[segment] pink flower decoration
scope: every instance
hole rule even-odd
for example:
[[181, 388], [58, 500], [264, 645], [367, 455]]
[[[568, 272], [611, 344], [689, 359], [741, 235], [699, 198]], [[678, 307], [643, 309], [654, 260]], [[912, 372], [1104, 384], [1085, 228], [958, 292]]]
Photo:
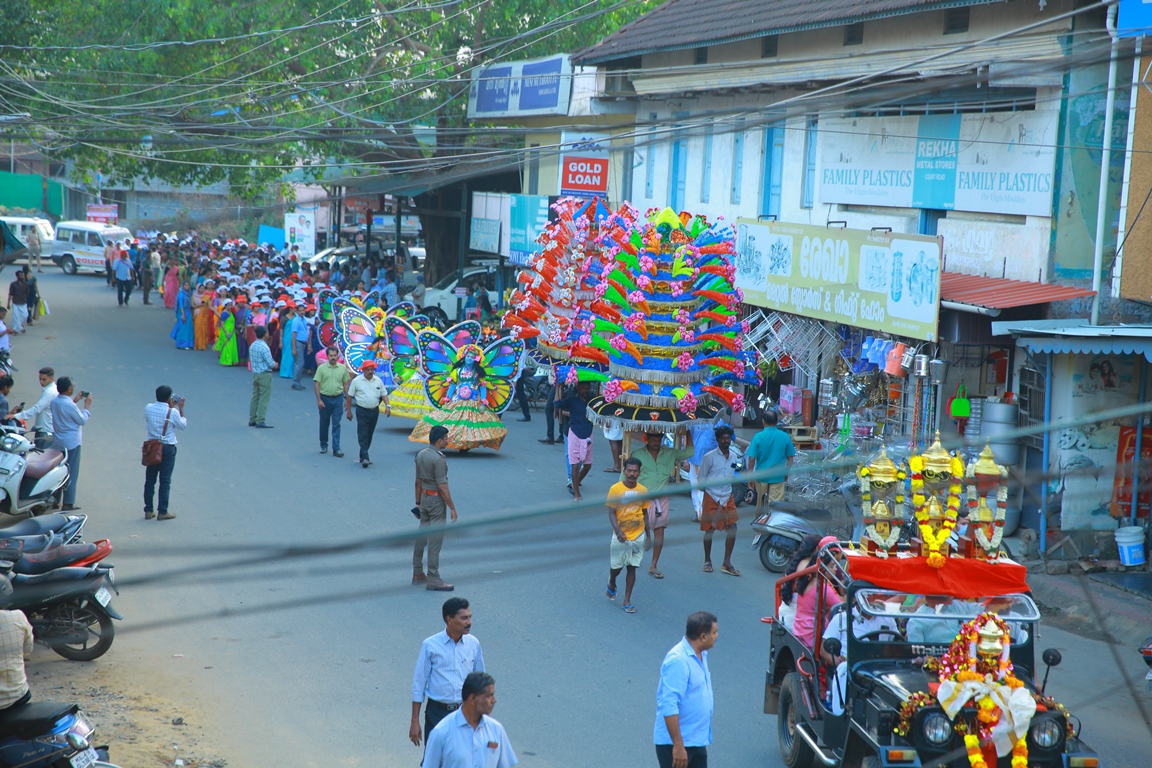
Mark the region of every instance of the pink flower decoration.
[[584, 332], [579, 338], [577, 343], [580, 345], [585, 346], [589, 345], [591, 342], [591, 335]]
[[689, 314], [686, 309], [681, 308], [675, 313], [674, 318], [677, 322], [683, 325], [687, 324], [690, 320]]
[[676, 366], [685, 372], [694, 365], [694, 360], [691, 354], [684, 352], [679, 355], [676, 359]]
[[733, 370], [733, 374], [738, 380], [742, 380], [745, 376], [746, 367], [742, 361], [737, 361]]
[[645, 319], [643, 313], [636, 312], [623, 319], [623, 326], [629, 331], [637, 331]]
[[637, 290], [628, 294], [627, 298], [629, 302], [638, 304], [643, 302], [646, 300], [644, 295], [641, 291]]
[[623, 334], [616, 334], [610, 339], [610, 344], [614, 349], [622, 351], [626, 349], [628, 345], [628, 342], [626, 338]]
[[458, 392], [461, 398], [466, 399], [470, 399], [473, 391], [471, 387], [467, 385], [463, 385], [459, 387]]
[[615, 401], [622, 393], [623, 389], [618, 379], [613, 379], [605, 384], [602, 389], [601, 393], [605, 401], [610, 403]]
[[736, 325], [737, 321], [737, 315], [728, 315], [725, 320], [725, 325], [731, 327]]
[[645, 255], [639, 258], [639, 263], [641, 270], [646, 272], [655, 273], [655, 262], [650, 256]]
[[570, 366], [566, 378], [566, 383], [570, 385], [574, 385], [579, 382], [579, 378], [575, 366]]
[[737, 394], [733, 400], [732, 407], [734, 412], [742, 412], [746, 406], [745, 398], [743, 394]]
[[683, 396], [678, 402], [678, 406], [681, 412], [691, 416], [695, 413], [698, 403], [697, 398], [690, 392]]
[[651, 285], [651, 279], [646, 275], [642, 274], [637, 277], [636, 281], [637, 285], [640, 289], [645, 291], [649, 289]]
[[595, 291], [597, 298], [603, 298], [605, 294], [608, 287], [607, 282], [602, 282], [596, 285]]
[[750, 331], [750, 322], [747, 320], [741, 320], [741, 332], [744, 334], [748, 334]]
[[685, 342], [689, 344], [695, 342], [695, 332], [693, 329], [685, 327], [681, 327], [681, 339]]
[[742, 302], [744, 299], [744, 293], [741, 289], [737, 288], [735, 290], [735, 298], [737, 302]]
[[672, 281], [670, 285], [671, 285], [671, 295], [675, 298], [680, 297], [684, 291], [682, 285], [680, 281]]

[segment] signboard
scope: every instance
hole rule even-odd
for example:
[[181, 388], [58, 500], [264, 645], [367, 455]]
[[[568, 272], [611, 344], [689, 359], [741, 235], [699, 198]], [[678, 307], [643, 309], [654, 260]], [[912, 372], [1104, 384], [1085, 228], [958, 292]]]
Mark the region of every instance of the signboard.
[[1139, 493], [1137, 501], [1137, 517], [1147, 518], [1152, 508], [1152, 429], [1145, 426], [1141, 442], [1141, 461], [1135, 461], [1137, 431], [1135, 427], [1123, 426], [1119, 428], [1119, 435], [1111, 512], [1113, 517], [1129, 517], [1131, 510], [1133, 476], [1139, 473]]
[[285, 247], [285, 233], [283, 229], [261, 224], [258, 229], [257, 242], [262, 244], [266, 243], [274, 247], [279, 251]]
[[559, 195], [564, 196], [591, 197], [596, 196], [606, 197], [608, 190], [609, 148], [611, 137], [609, 133], [591, 132], [582, 133], [563, 131], [561, 140]]
[[509, 235], [509, 257], [512, 264], [526, 265], [530, 257], [539, 247], [536, 241], [546, 227], [549, 219], [550, 201], [549, 196], [512, 194], [511, 199], [510, 228]]
[[944, 218], [937, 221], [937, 233], [945, 242], [944, 265], [946, 271], [972, 275], [987, 276], [1032, 282], [1046, 282], [1050, 233], [1050, 225], [1036, 226], [967, 219]]
[[[372, 226], [375, 234], [380, 235], [384, 233], [393, 233], [395, 230], [395, 223], [396, 219], [394, 214], [372, 215]], [[401, 215], [401, 234], [408, 236], [416, 236], [420, 230], [420, 221], [418, 215]]]
[[1152, 4], [1145, 0], [1120, 0], [1119, 4], [1117, 24], [1117, 32], [1119, 37], [1141, 37], [1152, 34]]
[[1058, 111], [1039, 110], [1027, 112], [870, 118], [820, 118], [818, 148], [820, 162], [818, 199], [825, 204], [836, 203], [1042, 216], [1051, 217]]
[[737, 219], [736, 286], [744, 292], [744, 302], [774, 310], [920, 340], [935, 341], [937, 337], [941, 250], [941, 239], [925, 236]]
[[314, 212], [298, 212], [286, 213], [284, 217], [284, 228], [286, 245], [289, 249], [294, 245], [299, 246], [298, 251], [301, 259], [308, 258], [315, 254], [315, 239]]
[[86, 217], [87, 221], [108, 223], [113, 224], [118, 223], [118, 205], [114, 204], [87, 204], [86, 209]]
[[565, 54], [537, 60], [496, 64], [473, 70], [468, 102], [467, 115], [471, 118], [494, 118], [539, 115], [566, 115], [568, 111], [572, 79], [572, 67], [570, 57]]
[[498, 254], [500, 250], [500, 241], [501, 223], [499, 219], [494, 219], [471, 217], [469, 244], [470, 249], [488, 253]]

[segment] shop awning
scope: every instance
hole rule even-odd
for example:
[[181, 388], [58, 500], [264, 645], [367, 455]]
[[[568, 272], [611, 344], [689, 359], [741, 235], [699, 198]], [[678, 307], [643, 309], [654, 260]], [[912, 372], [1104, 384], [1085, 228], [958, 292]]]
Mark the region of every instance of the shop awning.
[[1085, 319], [1065, 320], [1004, 321], [992, 323], [992, 334], [997, 335], [1016, 334], [1019, 344], [1032, 352], [1044, 353], [1093, 354], [1140, 354], [1152, 362], [1152, 325], [1121, 325], [1093, 326]]
[[1046, 303], [1056, 301], [1093, 296], [1095, 292], [1089, 289], [1051, 284], [963, 274], [945, 271], [941, 273], [941, 301], [943, 307], [995, 316], [1000, 310]]

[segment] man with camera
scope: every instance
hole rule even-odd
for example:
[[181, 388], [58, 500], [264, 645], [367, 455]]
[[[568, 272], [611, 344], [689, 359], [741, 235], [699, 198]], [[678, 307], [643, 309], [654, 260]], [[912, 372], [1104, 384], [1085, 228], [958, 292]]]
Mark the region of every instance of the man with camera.
[[[54, 432], [52, 448], [59, 450], [66, 450], [68, 456], [69, 480], [63, 495], [62, 510], [66, 512], [80, 509], [75, 504], [81, 458], [82, 428], [89, 421], [92, 396], [88, 391], [82, 391], [75, 396], [73, 383], [70, 377], [60, 377], [56, 382], [58, 393], [51, 403], [50, 407]], [[80, 400], [84, 401], [83, 409], [77, 404]]]
[[[145, 418], [148, 440], [158, 440], [162, 445], [162, 457], [160, 463], [147, 466], [144, 490], [144, 519], [172, 520], [177, 516], [168, 512], [171, 479], [177, 452], [176, 429], [185, 429], [187, 425], [184, 410], [185, 399], [181, 396], [174, 396], [171, 386], [161, 385], [155, 390], [156, 401], [145, 406]], [[158, 515], [154, 510], [153, 501], [157, 477], [159, 481]]]

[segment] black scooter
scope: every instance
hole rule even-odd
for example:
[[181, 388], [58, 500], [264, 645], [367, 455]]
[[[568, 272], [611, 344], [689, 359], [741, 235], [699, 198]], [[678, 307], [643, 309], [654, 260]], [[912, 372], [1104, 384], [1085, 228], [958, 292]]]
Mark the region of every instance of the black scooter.
[[69, 660], [90, 661], [105, 654], [114, 640], [113, 618], [120, 621], [123, 617], [111, 605], [112, 592], [117, 592], [112, 569], [104, 567], [62, 567], [37, 575], [13, 573], [14, 564], [10, 561], [0, 561], [0, 592], [6, 593], [0, 599], [0, 607], [24, 612], [33, 628], [35, 640]]

